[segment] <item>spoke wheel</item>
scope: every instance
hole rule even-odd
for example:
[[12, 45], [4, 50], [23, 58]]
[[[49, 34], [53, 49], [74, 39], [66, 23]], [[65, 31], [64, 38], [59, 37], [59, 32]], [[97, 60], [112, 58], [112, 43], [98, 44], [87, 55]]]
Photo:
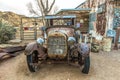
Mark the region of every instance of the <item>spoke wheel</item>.
[[35, 72], [39, 70], [38, 59], [38, 55], [37, 51], [34, 51], [32, 54], [28, 55], [27, 56], [27, 61], [28, 67], [30, 71], [31, 72]]

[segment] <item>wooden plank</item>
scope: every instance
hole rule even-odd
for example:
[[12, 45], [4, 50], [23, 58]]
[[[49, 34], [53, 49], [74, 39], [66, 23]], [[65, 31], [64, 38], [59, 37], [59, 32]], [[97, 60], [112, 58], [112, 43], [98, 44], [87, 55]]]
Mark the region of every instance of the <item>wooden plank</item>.
[[116, 36], [114, 48], [116, 50], [118, 50], [118, 42], [120, 34], [120, 27], [118, 27], [116, 31]]

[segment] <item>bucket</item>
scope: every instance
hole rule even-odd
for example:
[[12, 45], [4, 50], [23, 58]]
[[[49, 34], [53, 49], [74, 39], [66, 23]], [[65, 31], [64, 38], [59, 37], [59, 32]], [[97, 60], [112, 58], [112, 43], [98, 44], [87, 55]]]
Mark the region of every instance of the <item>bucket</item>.
[[111, 51], [112, 45], [112, 38], [108, 37], [107, 38], [103, 38], [103, 51], [109, 51], [107, 52]]
[[98, 53], [100, 49], [100, 47], [98, 43], [92, 43], [91, 46], [91, 52], [93, 52]]

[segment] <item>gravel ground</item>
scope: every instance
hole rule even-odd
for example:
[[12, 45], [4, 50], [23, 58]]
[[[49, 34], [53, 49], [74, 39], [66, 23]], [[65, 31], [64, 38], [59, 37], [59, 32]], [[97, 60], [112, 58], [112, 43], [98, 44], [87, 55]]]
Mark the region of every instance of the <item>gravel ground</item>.
[[91, 53], [91, 62], [90, 73], [87, 75], [81, 73], [80, 68], [72, 66], [68, 66], [67, 64], [59, 64], [43, 65], [39, 71], [35, 73], [30, 73], [27, 68], [26, 62], [26, 58], [24, 54], [22, 54], [18, 56], [7, 60], [0, 63], [0, 80], [119, 80], [120, 74], [120, 50], [116, 51], [108, 52], [102, 52], [102, 51], [98, 53]]

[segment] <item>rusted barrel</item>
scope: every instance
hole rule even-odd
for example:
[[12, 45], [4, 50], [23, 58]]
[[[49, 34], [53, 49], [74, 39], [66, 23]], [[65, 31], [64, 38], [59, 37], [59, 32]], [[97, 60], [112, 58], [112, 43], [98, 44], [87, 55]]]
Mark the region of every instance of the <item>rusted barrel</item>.
[[104, 37], [106, 38], [103, 38], [103, 51], [111, 51], [112, 45], [112, 38], [108, 37]]

